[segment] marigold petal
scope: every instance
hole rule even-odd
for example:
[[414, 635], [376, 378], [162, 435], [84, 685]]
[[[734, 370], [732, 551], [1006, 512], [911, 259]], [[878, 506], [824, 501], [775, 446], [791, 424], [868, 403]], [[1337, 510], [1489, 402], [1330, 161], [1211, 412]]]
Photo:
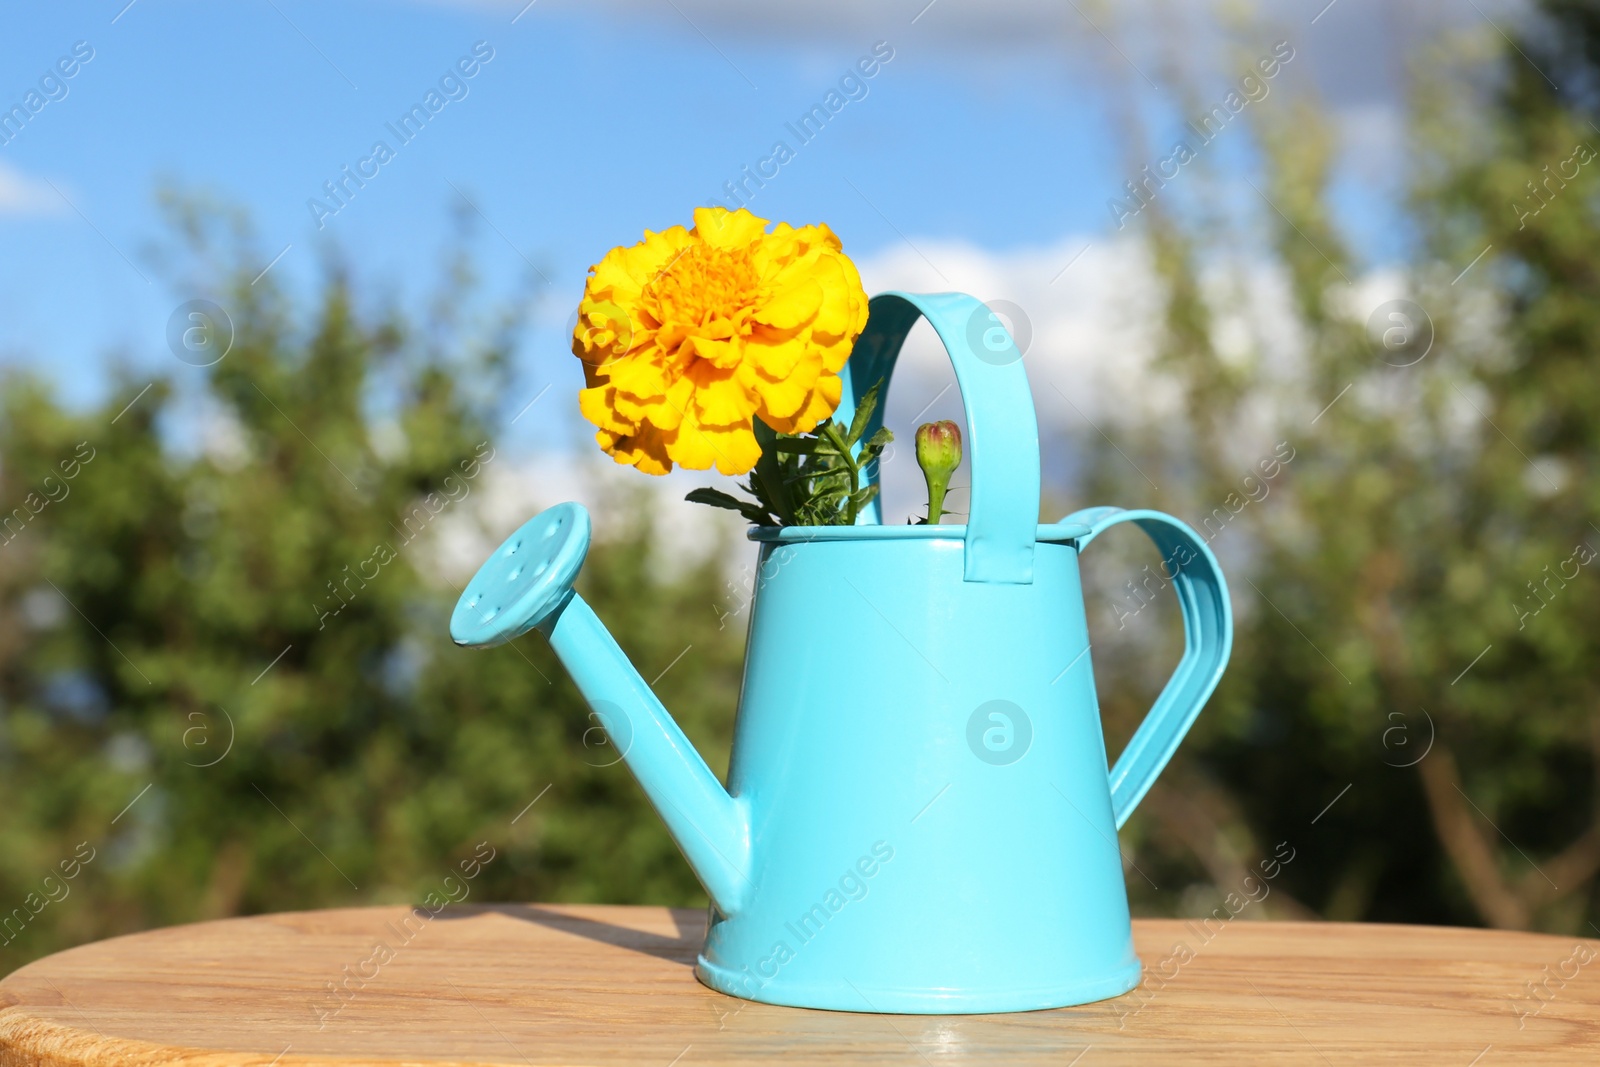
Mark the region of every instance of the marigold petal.
[[764, 375], [774, 379], [787, 376], [810, 351], [803, 337], [791, 337], [778, 339], [764, 335], [756, 335], [746, 347], [747, 361], [753, 362]]
[[754, 312], [753, 318], [757, 322], [782, 329], [793, 329], [812, 319], [824, 302], [824, 292], [817, 282], [808, 277], [800, 280], [776, 292]]
[[805, 406], [823, 368], [816, 359], [799, 361], [789, 373], [777, 379], [769, 378], [765, 375], [758, 375], [754, 384], [755, 389], [762, 401], [762, 412], [777, 418], [788, 418], [793, 416]]
[[618, 416], [634, 426], [651, 421], [650, 416], [660, 402], [649, 398], [641, 398], [619, 390], [612, 390], [609, 401]]
[[748, 423], [735, 426], [702, 427], [703, 432], [707, 434], [716, 455], [716, 469], [724, 475], [741, 475], [753, 470], [760, 458], [760, 445]]
[[711, 247], [724, 249], [743, 248], [761, 240], [768, 224], [767, 220], [760, 218], [743, 208], [731, 212], [722, 207], [702, 207], [694, 210], [694, 234]]
[[839, 371], [866, 322], [867, 298], [855, 269], [829, 227], [779, 224], [766, 234], [767, 222], [744, 209], [707, 208], [696, 211], [693, 231], [678, 226], [646, 235], [640, 244], [612, 249], [590, 270], [572, 339], [572, 349], [583, 361], [586, 388], [580, 392], [580, 410], [598, 429], [597, 442], [619, 462], [663, 474], [675, 465], [741, 474], [752, 468], [760, 452], [751, 425], [756, 416], [787, 433], [811, 429], [836, 408], [840, 394]]
[[750, 247], [751, 259], [763, 281], [769, 281], [804, 252], [804, 246], [797, 238], [797, 232], [786, 223], [779, 223], [772, 233]]
[[830, 374], [819, 378], [804, 404], [791, 418], [780, 418], [763, 415], [763, 421], [780, 433], [801, 433], [811, 431], [825, 419], [832, 415], [838, 406], [842, 393], [842, 379]]
[[676, 429], [685, 411], [692, 402], [695, 390], [694, 382], [689, 377], [681, 377], [670, 388], [661, 403], [652, 406], [650, 421], [660, 429], [664, 431]]
[[579, 410], [587, 420], [602, 430], [618, 434], [632, 433], [638, 424], [621, 416], [616, 408], [614, 398], [615, 389], [607, 384], [598, 387], [579, 390]]
[[731, 340], [721, 340], [700, 336], [693, 336], [685, 340], [684, 346], [688, 351], [719, 368], [730, 369], [738, 366], [742, 359], [744, 346]]
[[685, 340], [691, 336], [690, 328], [682, 324], [664, 324], [657, 330], [653, 331], [651, 339], [653, 346], [657, 348], [665, 355], [672, 358], [677, 358], [679, 350]]
[[821, 282], [821, 290], [825, 295], [811, 323], [814, 337], [822, 341], [833, 341], [843, 337], [849, 332], [855, 317], [855, 311], [850, 300], [847, 277], [839, 264], [839, 257], [830, 257], [819, 261], [815, 274]]
[[[642, 472], [654, 475], [664, 475], [672, 470], [673, 464], [666, 448], [663, 434], [652, 428], [647, 428], [636, 434], [618, 438], [607, 450], [617, 463], [634, 466]], [[603, 449], [606, 443], [602, 440]]]
[[853, 351], [854, 343], [853, 336], [849, 339], [842, 339], [837, 343], [823, 348], [820, 353], [823, 366], [827, 372], [836, 373], [844, 367], [849, 357]]
[[621, 391], [636, 397], [647, 398], [665, 395], [671, 383], [665, 369], [652, 359], [640, 357], [631, 357], [615, 361], [606, 368], [611, 384]]
[[700, 426], [692, 408], [685, 411], [679, 425], [673, 430], [662, 433], [662, 438], [669, 456], [673, 461], [687, 469], [698, 470], [707, 470], [716, 462], [716, 455], [709, 437]]
[[695, 384], [693, 404], [697, 419], [702, 424], [725, 425], [748, 421], [759, 406], [759, 402], [737, 375], [737, 368], [724, 370], [702, 362], [690, 372]]

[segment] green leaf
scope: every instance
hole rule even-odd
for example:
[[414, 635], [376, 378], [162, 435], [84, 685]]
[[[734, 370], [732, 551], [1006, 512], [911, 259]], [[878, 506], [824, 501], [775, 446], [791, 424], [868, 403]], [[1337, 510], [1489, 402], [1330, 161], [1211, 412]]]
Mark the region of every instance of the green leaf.
[[883, 381], [881, 379], [865, 392], [858, 403], [848, 433], [844, 435], [847, 442], [853, 446], [862, 436], [877, 405], [877, 398]]
[[733, 510], [742, 510], [744, 503], [722, 491], [707, 487], [691, 490], [685, 497], [685, 501], [706, 504], [711, 506]]
[[753, 427], [761, 452], [755, 468], [740, 488], [760, 503], [749, 503], [712, 489], [697, 489], [685, 499], [739, 512], [753, 523], [784, 525], [836, 525], [849, 522], [857, 514], [861, 503], [872, 499], [877, 488], [857, 489], [863, 465], [877, 460], [894, 434], [882, 426], [862, 445], [861, 440], [877, 406], [883, 383], [882, 379], [863, 394], [849, 428], [834, 419], [826, 420], [808, 434], [780, 434], [757, 418]]
[[780, 435], [757, 417], [753, 426], [756, 438], [761, 447], [761, 454], [752, 477], [753, 483], [758, 489], [757, 497], [767, 509], [778, 517], [781, 525], [793, 524], [795, 520], [795, 503], [783, 479], [775, 445]]
[[738, 512], [749, 521], [757, 525], [778, 525], [766, 509], [752, 503], [739, 500], [719, 490], [707, 487], [693, 489], [686, 496], [684, 500]]

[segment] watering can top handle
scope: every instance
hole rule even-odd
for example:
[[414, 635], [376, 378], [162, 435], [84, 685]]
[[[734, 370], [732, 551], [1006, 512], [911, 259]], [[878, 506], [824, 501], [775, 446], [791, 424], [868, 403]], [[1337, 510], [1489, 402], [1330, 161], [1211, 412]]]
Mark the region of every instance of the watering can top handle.
[[[1018, 347], [993, 312], [974, 297], [961, 293], [917, 294], [890, 292], [871, 298], [869, 320], [842, 372], [842, 400], [834, 417], [848, 424], [862, 396], [877, 381], [885, 382], [864, 438], [882, 426], [889, 381], [906, 336], [919, 317], [925, 317], [935, 329], [951, 360], [966, 412], [966, 454], [970, 457], [971, 489], [965, 536], [965, 581], [1004, 584], [1031, 584], [1040, 499], [1039, 436], [1031, 392]], [[861, 522], [882, 521], [877, 499], [862, 515]], [[873, 468], [868, 477], [875, 483], [879, 473]]]

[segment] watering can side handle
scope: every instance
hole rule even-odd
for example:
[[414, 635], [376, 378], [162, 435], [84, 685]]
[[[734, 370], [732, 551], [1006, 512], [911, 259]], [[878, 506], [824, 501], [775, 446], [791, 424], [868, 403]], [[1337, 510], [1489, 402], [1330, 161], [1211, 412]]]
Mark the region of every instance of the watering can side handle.
[[1080, 552], [1103, 530], [1123, 522], [1134, 522], [1150, 537], [1162, 554], [1162, 575], [1168, 578], [1177, 595], [1185, 626], [1185, 652], [1176, 670], [1108, 774], [1116, 827], [1121, 829], [1167, 763], [1221, 679], [1232, 649], [1233, 623], [1227, 587], [1216, 558], [1192, 528], [1177, 519], [1158, 511], [1097, 507], [1073, 513], [1061, 522], [1087, 524], [1091, 530], [1077, 542]]

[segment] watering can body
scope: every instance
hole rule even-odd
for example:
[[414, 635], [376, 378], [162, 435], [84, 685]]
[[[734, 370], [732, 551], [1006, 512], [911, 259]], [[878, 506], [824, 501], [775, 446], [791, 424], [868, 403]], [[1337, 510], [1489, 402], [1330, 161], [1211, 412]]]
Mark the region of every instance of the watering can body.
[[[736, 995], [783, 1003], [862, 1011], [1007, 1011], [1083, 1002], [1125, 992], [1139, 981], [1092, 677], [1075, 548], [1071, 542], [1039, 545], [1029, 585], [963, 582], [964, 544], [958, 536], [764, 544], [751, 620], [745, 683], [729, 775], [729, 791], [750, 801], [752, 852], [760, 857], [745, 905], [732, 915], [714, 914], [698, 972], [709, 985]], [[816, 626], [819, 601], [840, 623]]]
[[[1187, 526], [1161, 513], [1102, 508], [1039, 525], [1037, 430], [1018, 351], [989, 343], [989, 311], [967, 296], [880, 296], [849, 366], [843, 418], [871, 383], [888, 376], [910, 323], [926, 314], [950, 351], [967, 406], [973, 483], [969, 523], [957, 526], [882, 526], [874, 508], [857, 527], [761, 528], [742, 691], [726, 789], [715, 779], [571, 586], [587, 539], [587, 516], [574, 504], [545, 511], [507, 541], [463, 593], [451, 631], [460, 643], [488, 644], [535, 626], [547, 634], [712, 896], [711, 921], [695, 973], [708, 985], [731, 995], [778, 1004], [869, 1012], [958, 1013], [1019, 1011], [1084, 1003], [1124, 993], [1139, 981], [1117, 833], [1209, 696], [1226, 662], [1232, 629], [1225, 587], [1212, 554]], [[1078, 553], [1104, 528], [1130, 520], [1150, 534], [1162, 552], [1161, 579], [1176, 591], [1189, 636], [1183, 662], [1115, 766], [1108, 768], [1090, 660]]]

